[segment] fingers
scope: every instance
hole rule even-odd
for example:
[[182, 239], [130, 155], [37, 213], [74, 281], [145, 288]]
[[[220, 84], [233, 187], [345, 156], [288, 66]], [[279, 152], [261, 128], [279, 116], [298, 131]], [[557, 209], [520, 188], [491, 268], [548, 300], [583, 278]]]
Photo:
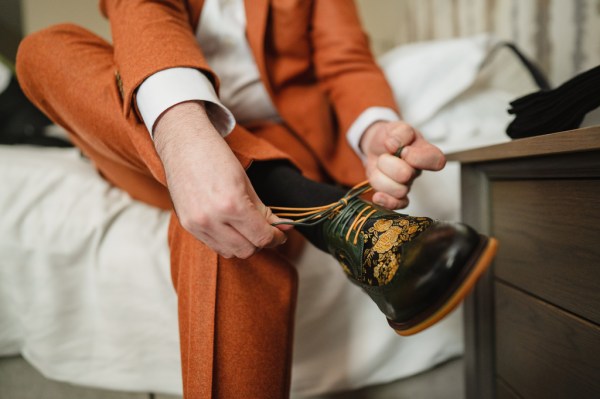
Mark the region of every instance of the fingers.
[[396, 182], [403, 184], [409, 184], [418, 174], [417, 170], [404, 160], [390, 154], [383, 154], [377, 158], [376, 165], [377, 169]]
[[401, 209], [407, 207], [409, 203], [408, 197], [401, 198], [399, 199], [391, 196], [383, 192], [378, 192], [373, 195], [373, 202], [379, 205], [392, 210]]
[[402, 150], [401, 157], [411, 166], [416, 169], [436, 171], [443, 169], [447, 160], [441, 150], [427, 141], [419, 134], [412, 144]]
[[444, 155], [441, 150], [423, 138], [421, 134], [410, 128], [403, 127], [391, 130], [389, 136], [385, 142], [386, 153], [393, 154], [400, 148], [403, 147], [402, 151], [400, 155], [407, 163], [415, 169], [436, 171], [440, 170], [445, 166], [446, 160]]
[[[272, 225], [276, 223], [287, 222], [292, 222], [292, 220], [290, 219], [286, 219], [280, 218], [272, 213], [271, 209], [269, 208], [268, 207], [268, 211], [267, 222], [271, 225]], [[276, 228], [284, 232], [287, 231], [291, 230], [295, 227], [294, 226], [289, 224], [277, 224]]]
[[193, 218], [180, 219], [184, 228], [220, 255], [227, 258], [236, 257], [242, 259], [247, 259], [261, 249], [275, 247], [284, 243], [287, 239], [283, 230], [270, 225], [271, 221], [280, 221], [269, 209], [261, 203], [256, 204], [251, 201], [249, 196], [230, 201], [223, 199], [217, 204], [213, 204], [209, 213], [202, 210], [193, 213]]
[[399, 122], [392, 125], [392, 126], [388, 131], [387, 136], [384, 141], [385, 152], [390, 154], [394, 154], [399, 148], [408, 146], [412, 144], [415, 140], [417, 136], [417, 132], [409, 124]]
[[399, 147], [410, 145], [415, 139], [417, 135], [416, 131], [409, 125], [403, 122], [379, 122], [372, 125], [365, 133], [367, 137], [364, 141], [362, 148], [364, 153], [368, 155], [380, 155], [386, 153], [394, 153]]
[[252, 204], [247, 210], [242, 220], [236, 220], [232, 221], [231, 225], [252, 243], [257, 249], [268, 248], [272, 248], [282, 244], [287, 240], [285, 233], [281, 230], [271, 225], [268, 218], [271, 214], [271, 210], [261, 203], [259, 204]]
[[405, 161], [390, 154], [384, 154], [376, 158], [367, 171], [370, 184], [377, 192], [373, 198], [374, 202], [389, 209], [396, 209], [407, 206], [408, 202], [407, 196], [413, 180], [418, 176], [419, 172], [413, 168]]
[[[378, 192], [383, 193], [395, 199], [400, 200], [406, 197], [408, 193], [409, 189], [409, 184], [403, 184], [394, 180], [387, 175], [383, 173], [380, 169], [375, 169], [369, 177], [369, 181], [374, 190]], [[380, 205], [388, 207], [388, 205], [394, 205], [392, 204], [387, 204], [381, 203]]]
[[[250, 200], [256, 208], [264, 218], [269, 226], [275, 228], [280, 231], [284, 232], [293, 229], [293, 225], [282, 225], [272, 226], [273, 224], [282, 222], [290, 219], [282, 219], [275, 215], [269, 207], [265, 206], [256, 193], [248, 179], [248, 192]], [[284, 235], [283, 241], [270, 244], [265, 247], [270, 248], [285, 243], [288, 238]], [[276, 237], [280, 237], [277, 234]]]
[[[169, 190], [176, 212], [182, 227], [219, 254], [225, 257], [247, 258], [262, 248], [279, 245], [287, 240], [283, 231], [269, 224], [270, 210], [264, 206], [255, 193], [242, 166], [229, 147], [215, 129], [211, 127], [211, 134], [205, 134], [204, 130], [203, 118], [196, 118], [196, 113], [189, 114], [187, 108], [175, 107], [179, 110], [185, 109], [180, 118], [173, 118], [169, 120], [183, 122], [169, 127], [177, 134], [178, 140], [165, 140], [165, 147], [160, 151]], [[214, 168], [218, 164], [218, 174]]]
[[399, 121], [397, 122], [379, 123], [373, 126], [374, 132], [367, 143], [368, 149], [365, 153], [372, 156], [378, 156], [384, 154], [395, 154], [399, 148], [403, 148], [401, 156], [407, 163], [415, 169], [431, 170], [434, 171], [441, 170], [445, 165], [445, 157], [439, 149], [424, 139], [420, 133], [407, 123]]
[[246, 176], [244, 176], [244, 194], [237, 196], [236, 200], [228, 204], [222, 200], [218, 214], [221, 215], [220, 224], [226, 226], [220, 233], [226, 248], [225, 252], [230, 252], [233, 256], [244, 259], [248, 258], [262, 248], [273, 248], [286, 242], [287, 238], [284, 232], [285, 228], [277, 228], [270, 224], [280, 220], [272, 214], [270, 208], [266, 207], [258, 197]]
[[[204, 227], [204, 231], [199, 231], [194, 234], [202, 241], [222, 256], [227, 258], [236, 257], [242, 259], [247, 259], [263, 248], [272, 248], [284, 243], [287, 239], [283, 231], [270, 225], [258, 210], [254, 209], [254, 211], [247, 213], [248, 217], [244, 220], [240, 219], [231, 220], [227, 222], [217, 220]], [[208, 230], [209, 234], [204, 233]]]
[[201, 226], [183, 226], [198, 239], [204, 243], [220, 255], [226, 258], [239, 257], [237, 258], [245, 259], [253, 255], [258, 250], [255, 246], [232, 227], [219, 221], [209, 219], [209, 221]]
[[[237, 231], [232, 226], [226, 225], [221, 225], [219, 233], [219, 242], [215, 242], [213, 249], [216, 249], [218, 253], [224, 257], [229, 258], [234, 257], [242, 259], [246, 259], [255, 254], [259, 249], [245, 237]], [[228, 244], [225, 246], [221, 246], [220, 242]]]

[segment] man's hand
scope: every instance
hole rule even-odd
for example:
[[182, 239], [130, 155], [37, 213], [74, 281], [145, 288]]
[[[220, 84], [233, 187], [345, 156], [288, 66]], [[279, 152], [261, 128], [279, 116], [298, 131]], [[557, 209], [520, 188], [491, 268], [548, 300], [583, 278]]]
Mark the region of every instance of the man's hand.
[[157, 123], [155, 129], [155, 146], [165, 168], [168, 188], [181, 224], [185, 229], [222, 256], [227, 257], [248, 258], [261, 248], [277, 246], [285, 242], [284, 226], [279, 229], [269, 224], [280, 220], [258, 198], [244, 170], [227, 144], [211, 124], [201, 103], [181, 103], [168, 110]]
[[[374, 202], [389, 209], [399, 209], [408, 206], [408, 193], [412, 182], [419, 174], [421, 170], [430, 170], [434, 171], [441, 170], [445, 165], [446, 160], [442, 152], [423, 138], [421, 134], [409, 125], [401, 122], [377, 122], [370, 126], [364, 134], [360, 143], [361, 150], [367, 157], [366, 172], [370, 183], [376, 192], [373, 197]], [[401, 147], [404, 147], [399, 157], [392, 155]]]

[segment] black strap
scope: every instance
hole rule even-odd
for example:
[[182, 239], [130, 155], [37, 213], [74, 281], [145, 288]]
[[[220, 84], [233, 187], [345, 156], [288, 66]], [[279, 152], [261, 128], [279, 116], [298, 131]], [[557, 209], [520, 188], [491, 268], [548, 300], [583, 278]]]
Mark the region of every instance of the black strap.
[[503, 41], [498, 45], [504, 46], [510, 49], [519, 59], [529, 72], [537, 85], [541, 90], [550, 90], [551, 86], [546, 76], [537, 65], [521, 52], [515, 44], [510, 42]]

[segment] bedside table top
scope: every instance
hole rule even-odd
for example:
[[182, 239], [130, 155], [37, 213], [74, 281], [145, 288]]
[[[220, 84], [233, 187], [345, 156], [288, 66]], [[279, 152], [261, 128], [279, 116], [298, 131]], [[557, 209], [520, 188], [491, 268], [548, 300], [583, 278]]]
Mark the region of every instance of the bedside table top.
[[474, 149], [451, 153], [446, 156], [449, 161], [458, 161], [465, 164], [471, 163], [546, 155], [565, 153], [582, 152], [591, 151], [600, 149], [600, 126], [594, 126], [585, 128], [514, 140], [510, 142]]

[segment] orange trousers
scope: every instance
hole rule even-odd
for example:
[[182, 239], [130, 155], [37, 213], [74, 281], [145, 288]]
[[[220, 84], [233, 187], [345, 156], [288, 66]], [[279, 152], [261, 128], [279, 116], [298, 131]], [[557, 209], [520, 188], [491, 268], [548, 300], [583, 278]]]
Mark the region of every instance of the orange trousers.
[[[220, 257], [184, 230], [172, 211], [168, 238], [171, 252], [171, 269], [174, 286], [177, 291], [184, 393], [186, 398], [281, 398], [289, 395], [293, 324], [297, 284], [296, 270], [276, 251], [261, 251], [249, 260], [227, 259]], [[67, 130], [73, 142], [92, 160], [103, 177], [138, 200], [166, 209], [172, 209], [162, 166], [145, 126], [133, 115], [124, 116], [122, 102], [116, 82], [112, 46], [101, 38], [77, 26], [66, 24], [49, 28], [25, 38], [20, 47], [17, 59], [17, 75], [26, 96], [55, 122]], [[243, 166], [248, 166], [251, 161], [286, 158], [286, 154], [264, 144], [263, 140], [239, 127], [226, 139]]]

